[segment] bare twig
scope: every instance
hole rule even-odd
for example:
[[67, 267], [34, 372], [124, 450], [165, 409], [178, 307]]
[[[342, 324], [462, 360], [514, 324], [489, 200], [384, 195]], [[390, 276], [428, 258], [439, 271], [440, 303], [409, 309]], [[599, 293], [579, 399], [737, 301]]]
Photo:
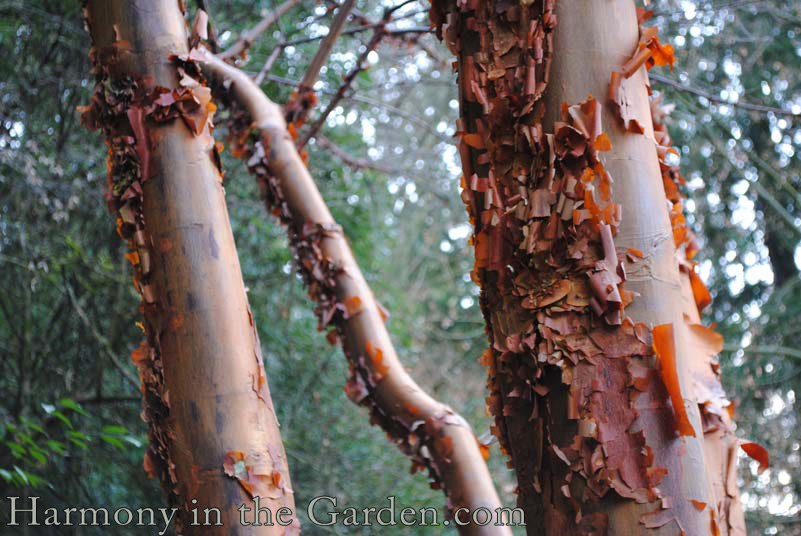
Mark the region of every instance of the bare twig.
[[339, 8], [326, 36], [321, 43], [315, 55], [307, 69], [298, 87], [284, 107], [285, 116], [287, 123], [293, 125], [296, 129], [304, 123], [309, 112], [316, 103], [316, 99], [313, 88], [322, 67], [326, 62], [333, 47], [340, 34], [349, 15], [355, 4], [355, 0], [345, 0]]
[[346, 94], [358, 74], [367, 68], [367, 58], [370, 52], [372, 52], [384, 36], [386, 28], [381, 26], [375, 30], [375, 32], [373, 36], [363, 52], [358, 58], [355, 65], [345, 77], [342, 83], [336, 93], [320, 116], [310, 128], [298, 142], [298, 148], [302, 149], [308, 142], [320, 129], [324, 124], [327, 118]]
[[65, 282], [65, 286], [71, 303], [81, 321], [89, 330], [93, 336], [100, 344], [106, 354], [123, 376], [135, 389], [139, 390], [140, 383], [137, 377], [127, 368], [126, 368], [112, 348], [108, 340], [98, 330], [85, 311], [78, 302], [73, 289], [69, 282]]
[[354, 169], [371, 169], [383, 173], [392, 174], [397, 172], [397, 170], [370, 160], [357, 158], [351, 155], [341, 147], [322, 135], [318, 135], [315, 140], [319, 146], [329, 151], [346, 165]]
[[255, 39], [268, 29], [282, 16], [293, 7], [298, 4], [301, 0], [287, 0], [265, 16], [258, 24], [248, 31], [244, 32], [240, 37], [239, 40], [226, 50], [218, 55], [219, 57], [227, 61], [231, 61], [235, 58], [244, 54], [247, 49], [251, 46]]
[[769, 355], [775, 355], [794, 359], [801, 360], [801, 350], [783, 346], [750, 346], [742, 348], [738, 345], [728, 345], [724, 345], [724, 350], [731, 351], [736, 351], [741, 350], [746, 354]]
[[770, 112], [779, 115], [797, 118], [801, 117], [801, 113], [795, 113], [791, 111], [769, 106], [734, 101], [723, 99], [703, 90], [682, 84], [676, 80], [654, 73], [649, 73], [649, 79], [668, 85], [681, 91], [702, 97], [712, 102], [739, 108], [746, 110], [766, 113]]
[[311, 88], [317, 80], [320, 71], [323, 65], [327, 60], [331, 50], [335, 42], [339, 37], [346, 21], [355, 4], [355, 0], [345, 0], [338, 10], [329, 28], [329, 31], [321, 43], [301, 82], [299, 89], [307, 88]]
[[[354, 17], [361, 21], [360, 25], [342, 31], [340, 36], [349, 36], [376, 29], [382, 22], [371, 21], [362, 15], [357, 15], [356, 10], [352, 10]], [[411, 27], [409, 28], [399, 28], [387, 29], [388, 34], [399, 36], [405, 34], [414, 34], [433, 33], [428, 27]], [[295, 40], [282, 43], [286, 47], [304, 44], [324, 39], [325, 36], [314, 36], [310, 37], [299, 38]], [[427, 11], [418, 11], [401, 15], [393, 18], [394, 22], [410, 18]]]
[[[453, 143], [453, 139], [437, 131], [431, 126], [430, 122], [414, 114], [405, 111], [388, 103], [357, 93], [353, 93], [345, 98], [347, 100], [381, 108], [392, 114], [407, 120], [412, 123], [429, 131], [441, 141], [447, 143]], [[296, 87], [299, 83], [298, 81], [275, 75], [267, 75], [266, 79], [282, 85]], [[322, 92], [329, 95], [335, 95], [336, 91], [324, 90]]]
[[259, 86], [270, 71], [273, 65], [282, 52], [284, 47], [279, 45], [274, 48], [268, 57], [259, 73], [254, 77], [254, 82]]

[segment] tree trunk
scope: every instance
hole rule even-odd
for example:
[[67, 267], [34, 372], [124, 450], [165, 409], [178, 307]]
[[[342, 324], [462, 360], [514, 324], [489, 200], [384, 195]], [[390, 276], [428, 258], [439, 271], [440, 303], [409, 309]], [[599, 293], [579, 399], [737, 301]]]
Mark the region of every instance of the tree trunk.
[[[143, 417], [149, 424], [150, 445], [144, 465], [149, 474], [159, 477], [173, 507], [179, 508], [181, 534], [286, 534], [274, 516], [282, 506], [293, 510], [282, 519], [293, 523], [288, 532], [298, 531], [286, 459], [265, 376], [259, 342], [246, 295], [225, 202], [218, 156], [210, 130], [214, 105], [194, 63], [173, 57], [188, 52], [185, 20], [177, 2], [154, 1], [92, 0], [86, 4], [86, 20], [94, 43], [90, 53], [98, 83], [91, 104], [82, 117], [89, 126], [102, 127], [109, 149], [109, 207], [118, 214], [118, 231], [132, 246], [129, 258], [136, 267], [135, 284], [142, 296], [146, 340], [132, 355], [143, 381]], [[241, 527], [239, 505], [253, 508], [256, 495], [272, 513], [274, 526]], [[198, 524], [207, 520], [206, 508], [218, 508], [223, 526], [193, 526], [195, 509]], [[208, 520], [214, 524], [217, 515], [211, 510]], [[252, 510], [245, 521], [253, 521]]]
[[665, 162], [669, 138], [661, 127], [655, 133], [648, 99], [645, 63], [665, 64], [667, 52], [647, 29], [638, 30], [638, 14], [632, 0], [537, 0], [519, 3], [434, 0], [431, 20], [458, 60], [461, 118], [457, 128], [464, 171], [463, 195], [474, 229], [476, 262], [473, 278], [482, 288], [481, 300], [491, 344], [483, 359], [489, 370], [489, 407], [496, 420], [495, 430], [517, 473], [519, 501], [532, 534], [580, 534], [745, 534], [735, 476], [737, 445], [714, 357], [723, 340], [699, 323], [698, 305], [704, 306], [708, 296], [690, 261], [696, 247], [682, 217], [677, 171]]

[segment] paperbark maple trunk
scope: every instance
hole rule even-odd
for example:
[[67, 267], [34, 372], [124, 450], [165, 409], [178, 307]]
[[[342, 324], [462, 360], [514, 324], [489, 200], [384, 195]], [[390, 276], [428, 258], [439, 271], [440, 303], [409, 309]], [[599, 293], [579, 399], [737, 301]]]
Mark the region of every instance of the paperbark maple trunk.
[[432, 21], [458, 60], [461, 117], [457, 130], [464, 171], [463, 196], [474, 227], [476, 262], [473, 278], [482, 288], [481, 303], [492, 345], [483, 358], [489, 373], [488, 407], [497, 420], [494, 429], [517, 472], [519, 503], [525, 510], [529, 534], [587, 534], [745, 534], [735, 475], [737, 444], [714, 358], [723, 340], [700, 323], [698, 308], [708, 297], [689, 260], [695, 249], [681, 214], [678, 171], [665, 164], [667, 133], [653, 130], [645, 64], [664, 52], [648, 29], [638, 29], [638, 13], [632, 0], [537, 0], [526, 2], [433, 0]]
[[[179, 508], [179, 534], [287, 534], [299, 531], [285, 455], [264, 372], [258, 336], [251, 315], [225, 203], [218, 153], [210, 130], [214, 104], [193, 63], [173, 57], [188, 52], [186, 24], [178, 2], [158, 0], [91, 0], [85, 4], [85, 14], [93, 45], [90, 53], [97, 82], [91, 105], [84, 110], [83, 120], [89, 127], [102, 128], [108, 145], [109, 208], [117, 213], [118, 230], [132, 248], [128, 257], [135, 266], [135, 285], [141, 294], [146, 340], [131, 356], [141, 371], [144, 419], [148, 422], [150, 445], [145, 458], [145, 470], [160, 479], [172, 506]], [[239, 505], [253, 509], [255, 495], [274, 517], [282, 506], [293, 510], [283, 520], [293, 522], [291, 527], [276, 525], [247, 527], [240, 525]], [[205, 522], [207, 508], [219, 508], [221, 525], [197, 526], [190, 511], [196, 509], [198, 523]], [[253, 510], [245, 520], [253, 522]], [[209, 521], [217, 521], [213, 510]]]

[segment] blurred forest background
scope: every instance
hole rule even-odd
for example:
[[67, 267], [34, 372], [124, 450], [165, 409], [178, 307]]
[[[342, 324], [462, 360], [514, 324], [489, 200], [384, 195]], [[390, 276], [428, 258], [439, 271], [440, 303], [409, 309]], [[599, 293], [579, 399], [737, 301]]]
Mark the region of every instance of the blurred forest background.
[[[105, 204], [105, 150], [101, 137], [80, 127], [76, 106], [88, 103], [93, 83], [87, 56], [89, 45], [78, 0], [0, 0], [0, 454], [0, 495], [38, 495], [46, 507], [162, 507], [161, 489], [141, 470], [147, 432], [141, 419], [138, 377], [129, 355], [142, 338], [131, 269]], [[706, 316], [727, 339], [721, 360], [725, 386], [737, 406], [738, 436], [757, 439], [772, 453], [772, 468], [757, 476], [755, 462], [741, 458], [741, 486], [750, 534], [801, 534], [801, 404], [796, 400], [801, 392], [801, 249], [801, 3], [788, 0], [663, 0], [651, 4], [660, 33], [676, 47], [677, 69], [653, 71], [652, 89], [676, 106], [668, 125], [682, 155], [690, 220], [702, 240], [701, 269], [715, 299]], [[428, 31], [427, 2], [420, 0], [398, 9], [390, 28], [397, 30], [367, 57], [370, 63], [309, 146], [309, 166], [337, 220], [342, 224], [376, 296], [391, 313], [389, 327], [401, 357], [415, 379], [470, 420], [478, 435], [489, 436], [484, 407], [484, 372], [477, 359], [486, 343], [475, 287], [468, 279], [474, 253], [467, 244], [469, 229], [459, 196], [459, 163], [452, 136], [457, 115], [456, 87], [448, 53]], [[241, 162], [225, 153], [227, 199], [245, 279], [261, 338], [269, 382], [282, 427], [299, 510], [315, 495], [332, 495], [348, 507], [383, 506], [390, 494], [403, 506], [443, 505], [442, 493], [428, 489], [423, 475], [409, 475], [409, 463], [345, 396], [346, 361], [316, 330], [312, 308], [292, 264], [284, 233], [264, 211], [254, 183]], [[278, 44], [283, 48], [262, 83], [269, 97], [284, 104], [331, 23], [333, 2], [302, 0], [252, 46], [243, 68], [255, 75]], [[321, 102], [310, 118], [313, 123], [374, 33], [363, 21], [378, 21], [389, 1], [361, 0], [337, 43], [316, 87]], [[219, 44], [225, 48], [279, 4], [271, 0], [205, 0]], [[489, 462], [507, 505], [513, 505], [513, 478], [495, 445]], [[344, 533], [345, 527], [315, 527], [305, 521], [305, 534]], [[216, 138], [225, 141], [224, 110], [220, 110]], [[143, 534], [133, 529], [111, 527], [114, 534]], [[83, 528], [80, 534], [109, 534], [110, 530]], [[8, 502], [4, 499], [0, 521], [8, 522]], [[381, 534], [416, 533], [399, 527]], [[186, 0], [190, 17], [198, 4]]]

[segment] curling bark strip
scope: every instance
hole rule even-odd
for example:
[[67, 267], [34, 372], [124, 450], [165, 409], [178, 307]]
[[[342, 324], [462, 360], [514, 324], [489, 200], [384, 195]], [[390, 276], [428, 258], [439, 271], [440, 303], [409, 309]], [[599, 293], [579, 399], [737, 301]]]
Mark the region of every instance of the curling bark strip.
[[[178, 3], [159, 0], [91, 0], [85, 4], [85, 19], [92, 38], [91, 57], [96, 83], [91, 105], [83, 109], [82, 121], [91, 128], [102, 128], [108, 148], [108, 205], [117, 216], [118, 233], [130, 244], [129, 259], [135, 266], [134, 284], [142, 296], [143, 328], [147, 339], [131, 354], [142, 378], [143, 418], [149, 425], [149, 445], [143, 465], [150, 476], [158, 476], [172, 506], [179, 508], [178, 534], [295, 534], [300, 525], [241, 527], [237, 509], [241, 504], [253, 508], [253, 495], [261, 496], [261, 505], [275, 512], [283, 506], [295, 510], [286, 459], [266, 381], [258, 338], [250, 312], [225, 203], [217, 148], [211, 134], [214, 105], [197, 66], [169, 58], [187, 52], [186, 24]], [[219, 508], [224, 526], [192, 526], [189, 509]]]
[[687, 259], [696, 248], [684, 223], [675, 183], [679, 175], [665, 164], [664, 127], [655, 133], [648, 100], [646, 67], [672, 63], [672, 51], [658, 43], [654, 29], [638, 28], [638, 14], [632, 0], [538, 0], [519, 2], [464, 0], [433, 0], [431, 22], [458, 60], [461, 118], [456, 128], [464, 172], [462, 196], [474, 227], [475, 270], [491, 345], [482, 358], [488, 369], [488, 408], [495, 417], [494, 430], [517, 472], [519, 504], [526, 512], [529, 533], [570, 534], [742, 534], [743, 523], [737, 495], [733, 433], [713, 354], [719, 349], [713, 332], [699, 324], [697, 305], [709, 300]]
[[[435, 487], [444, 487], [448, 500], [448, 508], [488, 509], [494, 513], [500, 503], [476, 439], [468, 423], [447, 406], [433, 399], [418, 386], [401, 365], [384, 324], [384, 315], [361, 273], [341, 229], [334, 220], [289, 135], [281, 108], [269, 100], [248, 76], [205, 51], [199, 51], [196, 57], [218, 81], [224, 80], [233, 98], [247, 115], [240, 117], [240, 124], [248, 130], [252, 123], [257, 139], [245, 147], [248, 167], [258, 180], [268, 208], [286, 226], [299, 268], [309, 288], [309, 294], [316, 302], [320, 331], [329, 328], [329, 342], [340, 340], [350, 364], [350, 378], [345, 389], [351, 400], [369, 408], [372, 423], [382, 426], [390, 439], [413, 461], [413, 470], [428, 468]], [[463, 535], [511, 535], [508, 526], [481, 526], [472, 524], [459, 529]]]

